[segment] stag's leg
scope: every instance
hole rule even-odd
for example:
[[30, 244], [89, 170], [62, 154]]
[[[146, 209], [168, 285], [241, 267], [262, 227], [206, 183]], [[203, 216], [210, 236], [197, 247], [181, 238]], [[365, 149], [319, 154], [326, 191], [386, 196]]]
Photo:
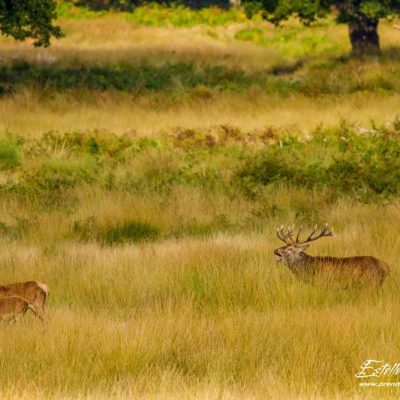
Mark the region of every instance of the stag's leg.
[[43, 320], [44, 320], [45, 313], [44, 315], [44, 309], [42, 299], [41, 299], [36, 298], [35, 301], [28, 306], [31, 311], [38, 317]]
[[29, 304], [28, 307], [33, 313], [34, 315], [42, 321], [44, 321], [44, 317], [42, 311], [37, 309], [35, 305], [33, 305]]
[[32, 304], [34, 307], [38, 317], [43, 320], [45, 315], [44, 309], [44, 305], [46, 300], [46, 296], [43, 292], [39, 292], [36, 297], [33, 303]]

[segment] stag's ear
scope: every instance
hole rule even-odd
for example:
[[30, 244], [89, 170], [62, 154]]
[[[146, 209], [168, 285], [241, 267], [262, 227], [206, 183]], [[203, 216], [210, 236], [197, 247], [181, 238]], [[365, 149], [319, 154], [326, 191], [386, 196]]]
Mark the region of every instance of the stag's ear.
[[299, 245], [295, 246], [294, 251], [295, 254], [298, 254], [305, 251], [309, 246], [308, 244], [303, 244], [305, 245]]

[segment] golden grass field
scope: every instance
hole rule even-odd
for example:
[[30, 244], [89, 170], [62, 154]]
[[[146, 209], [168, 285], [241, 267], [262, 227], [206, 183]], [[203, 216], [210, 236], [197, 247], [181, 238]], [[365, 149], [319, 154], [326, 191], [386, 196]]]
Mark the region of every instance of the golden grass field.
[[11, 281], [34, 277], [48, 283], [51, 289], [47, 321], [43, 324], [30, 316], [18, 325], [3, 326], [1, 332], [2, 398], [196, 398], [212, 399], [267, 398], [358, 399], [395, 398], [398, 389], [360, 388], [354, 376], [365, 359], [373, 358], [396, 362], [398, 354], [397, 310], [400, 304], [396, 241], [389, 232], [395, 232], [400, 210], [397, 205], [382, 209], [363, 206], [342, 206], [331, 211], [330, 219], [337, 228], [337, 237], [314, 245], [311, 253], [339, 255], [371, 254], [384, 258], [392, 267], [392, 273], [382, 288], [376, 292], [354, 292], [300, 285], [283, 266], [273, 262], [272, 251], [277, 244], [273, 225], [265, 227], [265, 233], [246, 235], [217, 235], [207, 239], [181, 239], [146, 245], [105, 248], [95, 244], [60, 243], [56, 245], [3, 244], [1, 250], [2, 280]]
[[[203, 237], [189, 237], [113, 247], [70, 241], [67, 234], [70, 226], [68, 217], [60, 213], [43, 214], [20, 241], [4, 241], [1, 246], [2, 281], [9, 282], [34, 278], [47, 283], [50, 289], [46, 323], [41, 323], [31, 314], [18, 324], [5, 325], [0, 329], [1, 393], [3, 398], [48, 398], [261, 399], [361, 399], [396, 398], [398, 388], [359, 388], [355, 374], [366, 359], [381, 359], [393, 363], [398, 360], [397, 310], [400, 306], [397, 241], [395, 234], [400, 213], [400, 205], [363, 205], [344, 200], [335, 205], [324, 207], [324, 216], [335, 228], [338, 236], [315, 243], [310, 250], [311, 254], [346, 256], [370, 254], [381, 258], [390, 264], [392, 271], [381, 289], [374, 291], [341, 290], [302, 284], [295, 280], [286, 267], [275, 262], [272, 251], [281, 244], [274, 234], [278, 223], [292, 221], [295, 217], [289, 213], [286, 221], [270, 219], [258, 232], [224, 233]], [[176, 215], [201, 219], [222, 209], [232, 218], [244, 215], [246, 206], [239, 200], [205, 199], [187, 191], [179, 193], [179, 211], [173, 203], [159, 210], [150, 198], [139, 200], [133, 196], [120, 200], [111, 194], [94, 196], [91, 191], [82, 192], [82, 200], [78, 215], [95, 212], [106, 221], [132, 217], [166, 221]], [[275, 195], [289, 204], [307, 195], [300, 192], [290, 195], [280, 192]], [[4, 221], [12, 208], [11, 204], [5, 204], [1, 212]]]
[[[72, 221], [95, 215], [102, 224], [134, 218], [173, 228], [178, 222], [193, 220], [211, 224], [222, 212], [239, 226], [252, 207], [252, 199], [181, 188], [165, 197], [162, 193], [121, 193], [83, 186], [73, 192], [78, 202], [74, 210], [38, 211], [40, 204], [31, 205], [9, 195], [0, 204], [0, 221], [13, 224], [18, 217], [34, 220], [20, 238], [0, 240], [1, 283], [34, 279], [45, 282], [51, 288], [45, 324], [28, 315], [19, 323], [0, 327], [0, 395], [2, 399], [300, 399], [398, 399], [398, 388], [362, 388], [354, 375], [367, 358], [400, 363], [398, 316], [400, 305], [399, 247], [397, 238], [400, 205], [396, 199], [378, 203], [360, 203], [348, 197], [325, 205], [317, 193], [285, 187], [268, 192], [267, 201], [281, 205], [287, 212], [285, 218], [269, 217], [255, 230], [246, 229], [201, 236], [188, 236], [109, 247], [96, 242], [81, 242], [71, 237]], [[344, 119], [357, 125], [392, 122], [399, 110], [400, 94], [366, 90], [351, 94], [334, 95], [270, 94], [255, 86], [236, 94], [212, 92], [211, 96], [185, 97], [170, 102], [165, 92], [161, 100], [148, 95], [111, 91], [95, 93], [81, 89], [55, 93], [32, 84], [0, 98], [0, 132], [8, 131], [26, 138], [38, 137], [48, 131], [66, 132], [95, 130], [156, 136], [176, 127], [206, 129], [223, 124], [249, 131], [267, 126], [280, 127], [306, 132], [320, 126], [336, 126]], [[296, 49], [286, 55], [278, 49], [235, 40], [236, 25], [214, 29], [213, 35], [207, 34], [208, 27], [178, 28], [135, 26], [116, 16], [90, 20], [60, 20], [67, 36], [46, 49], [33, 49], [29, 43], [18, 44], [2, 37], [0, 44], [2, 63], [23, 59], [40, 66], [54, 59], [63, 65], [107, 65], [120, 62], [161, 65], [167, 61], [208, 63], [256, 71], [296, 59]], [[285, 266], [275, 263], [272, 250], [281, 245], [275, 234], [278, 225], [296, 221], [295, 204], [309, 205], [310, 201], [334, 228], [338, 236], [312, 244], [310, 254], [339, 256], [372, 255], [387, 261], [392, 271], [381, 289], [375, 291], [338, 290], [298, 283]], [[364, 82], [381, 73], [397, 76], [398, 59], [353, 61], [344, 67]], [[334, 56], [344, 55], [348, 50], [346, 27], [331, 25], [313, 28], [316, 36], [326, 31], [338, 47]], [[385, 50], [400, 43], [400, 35], [386, 22], [380, 29]], [[168, 162], [168, 153], [164, 159], [149, 158], [146, 163]], [[344, 70], [339, 70], [329, 79], [339, 79]], [[306, 65], [298, 74], [311, 74]], [[136, 169], [146, 168], [139, 160]], [[10, 176], [3, 170], [2, 181]]]

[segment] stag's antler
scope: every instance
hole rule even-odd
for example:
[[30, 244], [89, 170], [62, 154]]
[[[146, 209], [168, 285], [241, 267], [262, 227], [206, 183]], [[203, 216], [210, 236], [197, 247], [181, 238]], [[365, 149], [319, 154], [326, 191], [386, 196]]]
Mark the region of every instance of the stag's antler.
[[314, 236], [318, 229], [318, 225], [315, 225], [313, 230], [307, 238], [306, 240], [302, 241], [299, 240], [300, 232], [301, 234], [302, 227], [299, 227], [297, 234], [296, 239], [293, 238], [293, 233], [295, 225], [288, 227], [286, 233], [284, 230], [283, 225], [277, 229], [277, 234], [278, 238], [287, 244], [305, 244], [318, 239], [322, 237], [334, 236], [333, 229], [329, 229], [328, 224], [325, 224], [322, 229], [320, 233]]
[[313, 235], [317, 232], [318, 228], [318, 224], [317, 226], [316, 224], [313, 230], [310, 234], [305, 241], [298, 241], [298, 239], [299, 235], [298, 234], [296, 244], [303, 244], [311, 242], [316, 240], [322, 237], [325, 237], [334, 236], [334, 232], [333, 229], [329, 229], [329, 227], [327, 223], [323, 226], [323, 227], [320, 233], [315, 236]]
[[293, 244], [295, 243], [293, 239], [293, 233], [295, 226], [295, 225], [288, 227], [286, 232], [284, 232], [283, 225], [277, 229], [277, 234], [278, 238], [287, 244]]

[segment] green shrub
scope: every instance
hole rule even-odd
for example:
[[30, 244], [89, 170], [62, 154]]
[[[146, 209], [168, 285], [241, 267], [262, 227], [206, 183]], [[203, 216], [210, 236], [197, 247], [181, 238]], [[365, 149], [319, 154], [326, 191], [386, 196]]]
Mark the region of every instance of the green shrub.
[[56, 158], [43, 162], [41, 166], [35, 171], [26, 171], [26, 180], [40, 189], [50, 191], [52, 191], [72, 188], [79, 184], [91, 182], [99, 178], [95, 175], [96, 165], [94, 158], [86, 157], [82, 159], [72, 159]]
[[329, 187], [340, 193], [366, 196], [377, 195], [386, 197], [400, 194], [400, 131], [389, 137], [383, 133], [374, 132], [360, 135], [342, 128], [336, 132], [323, 138], [317, 135], [308, 141], [304, 141], [292, 138], [286, 141], [283, 146], [278, 144], [272, 145], [259, 153], [256, 157], [250, 156], [241, 168], [236, 172], [235, 181], [250, 194], [257, 194], [262, 187], [278, 184], [292, 185], [310, 189], [325, 187]]
[[105, 244], [110, 245], [114, 245], [121, 244], [129, 242], [141, 242], [145, 241], [154, 240], [160, 235], [160, 230], [158, 227], [146, 222], [132, 221], [125, 222], [109, 227], [105, 228], [101, 235], [101, 239]]
[[0, 170], [5, 170], [12, 169], [20, 165], [20, 156], [17, 144], [13, 141], [9, 139], [0, 140]]
[[[316, 26], [312, 26], [305, 29], [303, 27], [293, 24], [289, 24], [271, 31], [263, 27], [247, 27], [240, 30], [235, 34], [235, 39], [237, 40], [250, 42], [276, 50], [287, 58], [301, 58], [319, 55], [342, 55], [346, 50], [343, 44], [328, 34], [320, 31], [320, 27]], [[243, 7], [252, 7], [253, 4], [257, 7], [257, 3], [249, 3]], [[255, 9], [256, 14], [259, 11]]]
[[82, 5], [76, 6], [73, 1], [69, 0], [65, 1], [57, 1], [57, 14], [59, 18], [78, 19], [91, 19], [103, 17], [108, 15], [107, 11], [101, 10], [97, 10], [95, 11], [91, 9], [86, 5], [80, 4]]
[[[354, 196], [360, 199], [371, 200], [379, 198], [391, 198], [400, 196], [400, 135], [398, 120], [393, 125], [358, 131], [353, 127], [344, 125], [336, 129], [318, 130], [306, 139], [297, 132], [276, 131], [269, 129], [257, 132], [243, 132], [227, 125], [207, 130], [179, 129], [161, 139], [125, 137], [96, 133], [47, 134], [40, 138], [16, 144], [12, 141], [5, 145], [4, 158], [9, 168], [21, 164], [12, 174], [5, 174], [5, 178], [0, 184], [0, 193], [16, 194], [30, 203], [74, 208], [74, 191], [82, 186], [92, 189], [129, 193], [169, 196], [174, 187], [185, 187], [199, 188], [205, 195], [219, 193], [233, 198], [241, 191], [251, 196], [264, 195], [265, 191], [281, 185], [313, 191], [328, 188], [336, 192], [338, 196]], [[219, 230], [219, 225], [197, 224], [179, 228], [191, 235], [200, 235]], [[90, 228], [81, 227], [81, 235], [90, 237]], [[92, 227], [96, 233], [93, 237], [97, 238], [98, 227]]]
[[233, 8], [227, 10], [223, 10], [217, 7], [204, 8], [199, 10], [194, 10], [182, 5], [169, 6], [156, 3], [150, 3], [140, 7], [136, 7], [131, 14], [127, 14], [126, 18], [130, 22], [141, 25], [154, 26], [166, 26], [187, 27], [201, 24], [213, 26], [217, 26], [226, 25], [230, 23], [247, 21], [246, 15], [240, 10]]
[[257, 27], [252, 27], [250, 28], [246, 28], [239, 31], [235, 34], [235, 39], [238, 40], [252, 42], [256, 44], [266, 44], [267, 41], [265, 28], [264, 29]]

